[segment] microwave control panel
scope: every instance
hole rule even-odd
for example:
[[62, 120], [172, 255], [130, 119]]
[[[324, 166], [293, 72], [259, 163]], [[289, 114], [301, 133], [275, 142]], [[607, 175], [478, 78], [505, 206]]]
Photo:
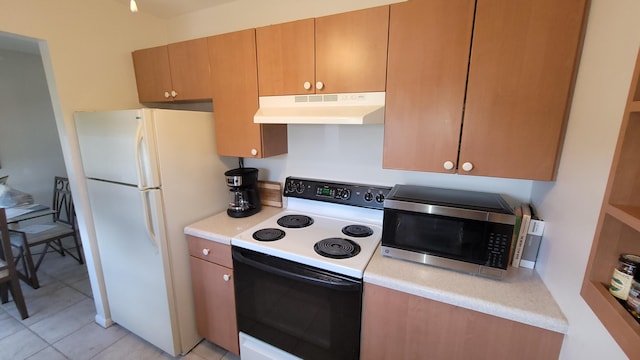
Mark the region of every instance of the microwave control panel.
[[351, 183], [340, 183], [322, 180], [291, 177], [286, 177], [283, 196], [292, 197], [362, 207], [378, 209], [383, 209], [384, 201], [392, 187]]
[[491, 232], [488, 240], [487, 255], [487, 262], [485, 265], [490, 267], [506, 269], [508, 264], [509, 253], [509, 249], [511, 242], [511, 237], [506, 234], [495, 233]]

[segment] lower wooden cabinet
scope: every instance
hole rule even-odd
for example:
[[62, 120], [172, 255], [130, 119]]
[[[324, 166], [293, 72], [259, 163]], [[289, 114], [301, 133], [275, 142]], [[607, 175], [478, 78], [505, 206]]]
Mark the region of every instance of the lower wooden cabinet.
[[235, 300], [231, 254], [230, 246], [194, 237], [188, 235], [191, 273], [198, 333], [208, 340], [234, 353], [239, 356], [238, 332], [235, 309]]
[[361, 354], [361, 359], [373, 360], [378, 359], [489, 359], [493, 360], [508, 359], [558, 359], [564, 335], [559, 333], [454, 306], [374, 285], [366, 283], [364, 288]]

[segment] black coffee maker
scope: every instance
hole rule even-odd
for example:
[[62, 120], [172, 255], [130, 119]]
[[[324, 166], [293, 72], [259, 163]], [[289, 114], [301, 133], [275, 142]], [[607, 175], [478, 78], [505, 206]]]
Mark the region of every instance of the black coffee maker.
[[231, 217], [238, 218], [250, 216], [260, 211], [261, 207], [258, 188], [258, 169], [254, 168], [246, 168], [242, 167], [240, 168], [232, 169], [225, 172], [227, 184], [230, 188], [230, 198], [229, 207], [226, 213]]

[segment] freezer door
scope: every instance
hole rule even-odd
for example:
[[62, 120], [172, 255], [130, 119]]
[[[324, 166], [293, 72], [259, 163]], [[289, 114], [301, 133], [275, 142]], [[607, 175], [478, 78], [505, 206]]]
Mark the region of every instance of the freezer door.
[[140, 110], [123, 110], [119, 111], [97, 112], [76, 112], [74, 116], [84, 171], [87, 178], [98, 179], [126, 184], [135, 185], [141, 188], [151, 188], [160, 186], [158, 171], [154, 131], [153, 112]]
[[[174, 355], [180, 352], [180, 347], [173, 301], [171, 294], [172, 288], [166, 256], [166, 244], [163, 224], [162, 197], [159, 190], [139, 191], [136, 187], [93, 180], [87, 180], [89, 195], [96, 228], [96, 235], [104, 277], [108, 302], [113, 321], [168, 353]], [[148, 229], [152, 230], [153, 236], [148, 233]]]

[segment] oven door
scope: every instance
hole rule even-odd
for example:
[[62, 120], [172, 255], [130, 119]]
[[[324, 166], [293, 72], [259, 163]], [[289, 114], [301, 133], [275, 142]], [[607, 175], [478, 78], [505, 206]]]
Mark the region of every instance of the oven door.
[[232, 251], [235, 279], [236, 307], [238, 327], [240, 331], [286, 352], [307, 359], [359, 359], [362, 288], [362, 281], [309, 266], [237, 247], [233, 247]]

